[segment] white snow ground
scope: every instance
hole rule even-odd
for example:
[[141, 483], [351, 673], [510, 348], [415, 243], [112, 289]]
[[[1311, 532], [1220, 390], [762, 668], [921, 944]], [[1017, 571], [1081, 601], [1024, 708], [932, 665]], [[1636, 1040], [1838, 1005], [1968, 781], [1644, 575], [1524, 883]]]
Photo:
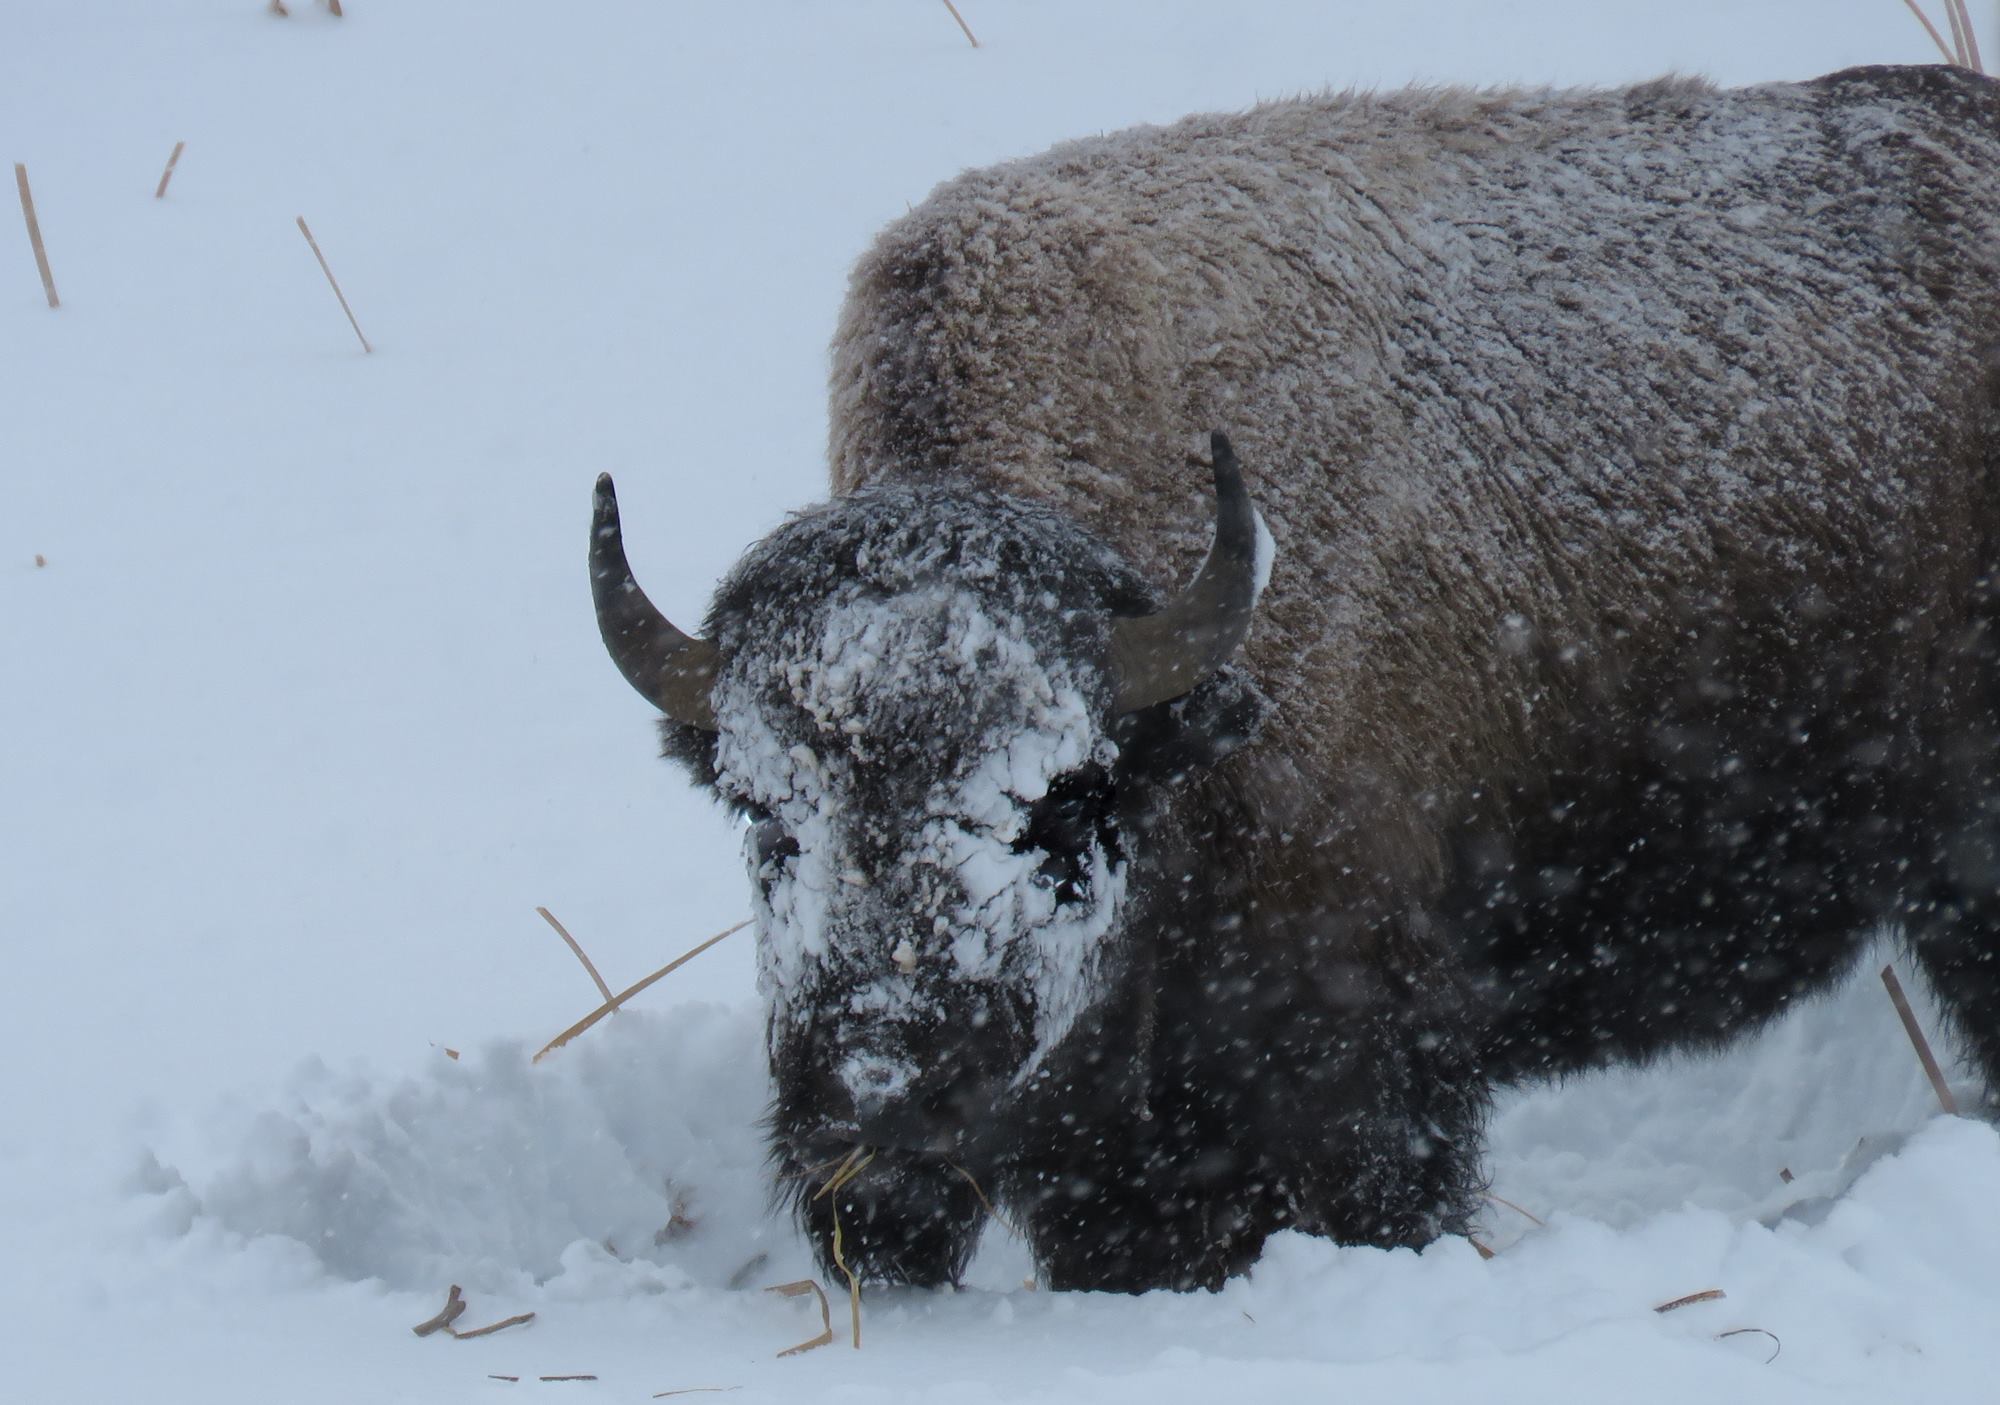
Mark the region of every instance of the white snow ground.
[[[847, 266], [874, 229], [954, 171], [1088, 132], [1332, 84], [1623, 81], [1677, 68], [1737, 83], [1931, 55], [1896, 0], [1364, 4], [961, 0], [978, 52], [931, 0], [806, 4], [349, 0], [344, 21], [303, 0], [281, 21], [254, 0], [7, 0], [0, 8], [0, 157], [27, 163], [64, 308], [48, 312], [9, 196], [0, 212], [0, 869], [7, 960], [0, 996], [0, 1396], [10, 1400], [447, 1401], [564, 1390], [623, 1401], [690, 1386], [741, 1386], [740, 1399], [1133, 1400], [1969, 1400], [1989, 1397], [2000, 1365], [2000, 1141], [1984, 1124], [1939, 1118], [1873, 974], [1728, 1058], [1580, 1082], [1510, 1100], [1494, 1126], [1495, 1189], [1550, 1220], [1544, 1230], [1496, 1206], [1488, 1263], [1455, 1242], [1416, 1256], [1281, 1238], [1252, 1277], [1216, 1295], [1116, 1298], [1023, 1291], [1020, 1249], [991, 1246], [962, 1294], [872, 1293], [864, 1346], [774, 1357], [819, 1327], [812, 1306], [752, 1290], [807, 1271], [802, 1246], [761, 1214], [758, 1044], [747, 937], [728, 941], [538, 1068], [526, 1055], [595, 1002], [587, 980], [530, 909], [551, 905], [619, 985], [743, 914], [736, 836], [652, 754], [648, 713], [600, 654], [581, 567], [590, 478], [616, 468], [641, 572], [673, 616], [691, 622], [737, 549], [820, 490], [823, 355]], [[468, 1324], [534, 1309], [534, 1324], [476, 1342], [411, 1336], [454, 1280], [469, 1290]], [[377, 350], [362, 356], [292, 220], [308, 218]], [[1728, 1297], [1657, 1316], [1652, 1305], [1708, 1287]], [[189, 144], [164, 201], [151, 192], [175, 140]]]

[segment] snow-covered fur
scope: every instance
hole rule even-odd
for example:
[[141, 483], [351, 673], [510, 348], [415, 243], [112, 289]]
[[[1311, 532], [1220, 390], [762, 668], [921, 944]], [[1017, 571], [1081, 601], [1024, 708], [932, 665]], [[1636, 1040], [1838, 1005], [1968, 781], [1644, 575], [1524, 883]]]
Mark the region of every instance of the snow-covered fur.
[[[872, 1277], [937, 1283], [958, 1273], [991, 1196], [1007, 1204], [1057, 1286], [1214, 1285], [1288, 1225], [1358, 1243], [1417, 1244], [1462, 1229], [1479, 1189], [1480, 1124], [1492, 1085], [1727, 1039], [1831, 981], [1874, 923], [1900, 922], [1988, 1075], [2000, 1074], [2000, 682], [1992, 634], [2000, 300], [2000, 87], [1958, 69], [1878, 68], [1729, 92], [1677, 78], [1609, 92], [1402, 92], [1307, 99], [1088, 140], [950, 181], [884, 234], [859, 265], [834, 344], [831, 503], [778, 530], [724, 584], [708, 624], [723, 653], [715, 736], [669, 724], [667, 745], [749, 814], [775, 1077], [774, 1153], [823, 1247], [838, 1205], [847, 1261]], [[1192, 450], [1211, 426], [1230, 430], [1278, 555], [1241, 662], [1176, 702], [1116, 717], [1105, 672], [1105, 620], [1176, 589], [1198, 565], [1213, 515]], [[835, 1195], [813, 1197], [814, 1169], [866, 1141], [878, 1158]]]

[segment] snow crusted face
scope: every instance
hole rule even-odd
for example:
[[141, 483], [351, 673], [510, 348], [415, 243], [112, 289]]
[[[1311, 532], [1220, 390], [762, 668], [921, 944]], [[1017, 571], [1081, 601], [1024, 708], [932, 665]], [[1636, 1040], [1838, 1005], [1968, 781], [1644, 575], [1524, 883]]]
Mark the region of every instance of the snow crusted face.
[[1131, 602], [1117, 561], [1060, 520], [996, 497], [883, 489], [794, 521], [760, 545], [722, 588], [711, 627], [726, 660], [715, 688], [714, 784], [746, 816], [745, 847], [759, 933], [759, 968], [781, 1105], [804, 1110], [826, 1135], [916, 1147], [939, 1145], [1031, 1081], [1105, 990], [1125, 901], [1128, 860], [1112, 794], [1118, 750], [1108, 734], [1110, 685], [1101, 670], [1111, 605]]

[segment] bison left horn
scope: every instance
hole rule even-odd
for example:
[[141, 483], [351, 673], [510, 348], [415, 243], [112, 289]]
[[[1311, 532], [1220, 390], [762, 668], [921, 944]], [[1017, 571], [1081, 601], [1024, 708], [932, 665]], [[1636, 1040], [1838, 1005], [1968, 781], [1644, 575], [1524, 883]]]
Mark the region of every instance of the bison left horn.
[[712, 732], [717, 726], [709, 696], [717, 674], [719, 656], [714, 642], [691, 637], [676, 628], [652, 603], [634, 579], [625, 553], [615, 492], [610, 475], [602, 473], [596, 481], [590, 557], [590, 571], [597, 618], [604, 643], [624, 678], [670, 720]]
[[1122, 714], [1183, 695], [1228, 661], [1246, 635], [1260, 587], [1259, 552], [1260, 525], [1228, 438], [1218, 430], [1210, 435], [1218, 514], [1210, 552], [1195, 578], [1182, 593], [1154, 615], [1114, 620], [1110, 653], [1117, 687], [1115, 708]]

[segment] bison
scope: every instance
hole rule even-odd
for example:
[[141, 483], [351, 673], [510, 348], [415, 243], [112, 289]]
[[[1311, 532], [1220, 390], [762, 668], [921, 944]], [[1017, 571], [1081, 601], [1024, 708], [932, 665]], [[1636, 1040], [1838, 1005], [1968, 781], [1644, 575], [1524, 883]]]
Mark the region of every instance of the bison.
[[[1988, 1080], [2000, 1074], [2000, 483], [2000, 86], [1953, 68], [1862, 68], [1807, 82], [1724, 90], [1679, 77], [1611, 91], [1412, 91], [1315, 97], [1086, 140], [949, 181], [881, 236], [856, 269], [832, 350], [831, 499], [775, 529], [721, 583], [700, 638], [676, 630], [632, 580], [609, 478], [599, 481], [590, 561], [602, 636], [624, 676], [664, 714], [664, 747], [744, 822], [775, 1095], [769, 1133], [777, 1177], [830, 1271], [836, 1215], [847, 1266], [869, 1281], [953, 1282], [996, 1204], [1012, 1214], [1055, 1288], [1215, 1287], [1285, 1227], [1362, 1245], [1418, 1245], [1465, 1230], [1481, 1189], [1481, 1124], [1495, 1087], [1725, 1042], [1838, 980], [1883, 923], [1899, 929]], [[1200, 432], [1219, 425], [1211, 456], [1214, 500], [1195, 471]]]

